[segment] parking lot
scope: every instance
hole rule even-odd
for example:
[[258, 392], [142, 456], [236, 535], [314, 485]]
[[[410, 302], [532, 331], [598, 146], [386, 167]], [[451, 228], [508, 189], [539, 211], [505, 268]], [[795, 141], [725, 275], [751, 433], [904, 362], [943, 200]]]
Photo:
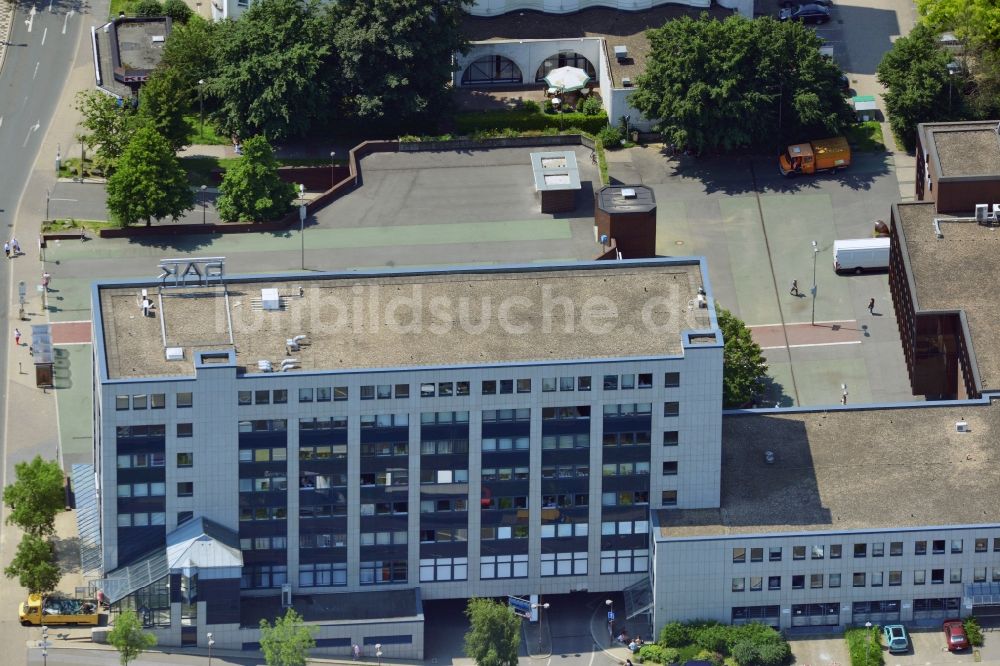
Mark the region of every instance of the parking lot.
[[[994, 666], [1000, 663], [1000, 641], [996, 637], [996, 633], [988, 629], [984, 631], [985, 641], [983, 647], [951, 653], [946, 648], [942, 631], [937, 628], [908, 629], [911, 647], [906, 653], [890, 654], [884, 646], [873, 644], [873, 649], [880, 649], [886, 666], [927, 666], [941, 664], [979, 663]], [[790, 642], [795, 664], [799, 666], [848, 666], [850, 661], [845, 642], [841, 635], [819, 638], [791, 638]]]
[[[899, 196], [892, 165], [885, 153], [856, 154], [852, 166], [844, 172], [787, 180], [778, 174], [775, 158], [667, 158], [658, 145], [610, 154], [610, 175], [617, 181], [649, 185], [655, 191], [658, 207], [657, 252], [664, 255], [699, 255], [707, 257], [714, 296], [720, 305], [736, 313], [752, 328], [767, 357], [773, 382], [768, 388], [765, 406], [826, 405], [839, 404], [846, 384], [849, 404], [912, 401], [885, 273], [859, 276], [839, 276], [833, 272], [832, 245], [835, 239], [871, 237], [874, 221], [888, 219], [891, 205]], [[800, 296], [789, 294], [792, 280], [798, 280]], [[811, 295], [814, 265], [816, 290], [814, 300]], [[869, 313], [866, 305], [875, 298], [874, 314]], [[819, 252], [814, 254], [811, 241], [816, 241]]]

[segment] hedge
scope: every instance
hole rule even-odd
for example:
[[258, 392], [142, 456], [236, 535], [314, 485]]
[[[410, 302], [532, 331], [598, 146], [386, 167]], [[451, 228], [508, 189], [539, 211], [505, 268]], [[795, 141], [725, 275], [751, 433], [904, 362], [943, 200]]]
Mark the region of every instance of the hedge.
[[664, 647], [654, 643], [643, 645], [639, 651], [639, 657], [642, 662], [653, 662], [666, 665], [679, 663], [680, 653], [678, 649]]
[[962, 621], [968, 640], [972, 646], [982, 646], [984, 642], [984, 638], [978, 621], [975, 617], [971, 616]]
[[468, 112], [455, 115], [455, 125], [458, 134], [470, 134], [490, 130], [512, 129], [520, 131], [539, 130], [550, 128], [562, 129], [576, 127], [594, 135], [608, 124], [607, 114], [591, 115], [577, 112], [548, 114], [539, 112], [520, 110], [503, 111]]
[[884, 666], [884, 660], [878, 626], [874, 626], [869, 630], [862, 628], [849, 629], [845, 633], [845, 639], [847, 643], [852, 666]]

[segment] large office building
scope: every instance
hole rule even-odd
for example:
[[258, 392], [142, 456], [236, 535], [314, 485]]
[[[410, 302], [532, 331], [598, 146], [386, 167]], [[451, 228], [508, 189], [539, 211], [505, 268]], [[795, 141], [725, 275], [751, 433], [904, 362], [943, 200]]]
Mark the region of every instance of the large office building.
[[164, 644], [203, 643], [209, 630], [220, 647], [254, 647], [257, 619], [309, 594], [309, 606], [328, 594], [345, 595], [306, 615], [320, 621], [319, 648], [342, 654], [354, 643], [380, 644], [386, 656], [422, 657], [421, 600], [622, 589], [647, 581], [651, 571], [650, 509], [716, 509], [720, 503], [722, 346], [703, 260], [661, 259], [558, 265], [229, 278], [219, 260], [167, 263], [160, 281], [97, 284], [93, 287], [97, 502], [100, 530], [83, 537], [99, 541], [98, 584], [117, 606], [138, 608]]

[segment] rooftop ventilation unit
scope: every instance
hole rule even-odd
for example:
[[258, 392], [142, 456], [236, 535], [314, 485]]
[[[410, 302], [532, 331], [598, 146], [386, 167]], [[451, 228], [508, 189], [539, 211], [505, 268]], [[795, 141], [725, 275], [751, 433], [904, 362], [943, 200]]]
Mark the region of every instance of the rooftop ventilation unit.
[[264, 359], [266, 360], [258, 360], [258, 370], [261, 372], [268, 373], [273, 372], [273, 367], [271, 361]]
[[166, 350], [166, 361], [180, 361], [184, 359], [184, 352], [182, 347], [167, 347]]
[[630, 78], [628, 77], [623, 77], [622, 80], [622, 87], [627, 88], [632, 87], [632, 82]]
[[775, 454], [772, 450], [767, 450], [764, 454], [766, 464], [773, 464], [775, 461]]
[[633, 199], [637, 198], [636, 190], [633, 188], [622, 188], [621, 192], [622, 196], [626, 199]]
[[984, 223], [988, 221], [989, 213], [989, 204], [975, 204], [975, 217], [976, 221], [980, 223]]
[[280, 310], [280, 297], [276, 288], [267, 288], [261, 290], [262, 309], [269, 311], [275, 311]]
[[965, 433], [969, 431], [968, 424], [966, 421], [963, 420], [956, 422], [955, 426], [957, 432], [961, 433]]
[[615, 45], [614, 48], [614, 53], [617, 60], [620, 61], [626, 60], [628, 57], [628, 53], [627, 46], [623, 45]]

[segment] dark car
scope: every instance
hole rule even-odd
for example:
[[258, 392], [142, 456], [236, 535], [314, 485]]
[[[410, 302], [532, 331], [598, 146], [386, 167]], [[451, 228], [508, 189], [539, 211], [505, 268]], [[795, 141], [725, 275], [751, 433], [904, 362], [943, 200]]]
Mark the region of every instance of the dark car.
[[778, 16], [779, 20], [784, 21], [792, 20], [807, 23], [823, 24], [830, 20], [830, 9], [816, 4], [806, 4], [795, 7], [781, 9]]
[[833, 0], [782, 0], [779, 6], [786, 8], [792, 8], [806, 4], [813, 4], [829, 8], [833, 5]]

